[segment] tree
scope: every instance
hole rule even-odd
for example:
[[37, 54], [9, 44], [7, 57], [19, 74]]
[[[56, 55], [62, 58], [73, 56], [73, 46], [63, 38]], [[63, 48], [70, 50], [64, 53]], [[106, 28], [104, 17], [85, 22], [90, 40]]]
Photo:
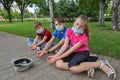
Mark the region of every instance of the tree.
[[98, 19], [99, 11], [99, 6], [100, 8], [99, 4], [99, 1], [95, 0], [78, 0], [79, 5], [79, 9], [78, 9], [80, 14], [83, 14], [88, 16], [89, 18], [90, 16], [90, 20], [93, 21], [97, 21]]
[[112, 29], [115, 30], [120, 31], [120, 0], [113, 0], [112, 11]]
[[53, 0], [49, 0], [49, 4], [50, 16], [50, 24], [51, 22], [50, 27], [53, 28], [54, 26], [54, 20], [53, 22], [54, 18], [53, 7]]
[[26, 2], [26, 0], [15, 0], [17, 4], [19, 7], [21, 14], [21, 22], [23, 22], [24, 10]]
[[0, 4], [1, 2], [2, 4], [6, 10], [8, 14], [8, 18], [10, 23], [12, 23], [12, 19], [10, 11], [11, 5], [12, 7], [13, 0], [0, 0]]
[[45, 17], [45, 16], [49, 16], [50, 12], [49, 14], [49, 0], [34, 0], [34, 2], [32, 2], [36, 5], [35, 6], [39, 7], [39, 12], [38, 13], [40, 14], [38, 14], [40, 18], [41, 15]]
[[79, 15], [79, 11], [78, 8], [79, 10], [78, 3], [77, 4], [76, 0], [59, 0], [58, 3], [55, 3], [55, 7], [54, 11], [55, 13], [55, 17], [63, 17], [65, 21], [70, 22], [74, 20], [74, 18], [78, 16]]
[[42, 18], [45, 16], [50, 16], [50, 23], [51, 21], [50, 27], [53, 28], [54, 26], [53, 21], [54, 15], [53, 10], [54, 0], [35, 0], [34, 3], [37, 4], [35, 5], [39, 7], [39, 15], [43, 17]]
[[100, 5], [99, 18], [99, 26], [103, 26], [101, 27], [105, 26], [104, 21], [104, 14], [106, 9], [108, 9], [108, 5], [111, 0], [101, 0], [99, 1]]
[[106, 0], [100, 0], [100, 5], [99, 18], [99, 26], [104, 26], [104, 9]]
[[17, 4], [18, 5], [21, 12], [21, 22], [23, 22], [24, 16], [25, 7], [29, 5], [29, 4], [33, 2], [30, 0], [15, 0]]
[[99, 19], [99, 26], [104, 26], [104, 15], [105, 9], [109, 8], [108, 7], [108, 3], [111, 1], [109, 0], [81, 0], [77, 1], [79, 2], [79, 9], [80, 13], [87, 15], [87, 16], [93, 18], [90, 20], [94, 21], [98, 21]]

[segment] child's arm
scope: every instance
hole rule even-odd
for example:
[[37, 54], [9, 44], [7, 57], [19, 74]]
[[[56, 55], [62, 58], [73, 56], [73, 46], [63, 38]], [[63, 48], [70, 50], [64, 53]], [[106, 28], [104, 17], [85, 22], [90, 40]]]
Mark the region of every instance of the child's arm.
[[47, 50], [51, 45], [52, 43], [55, 39], [55, 37], [52, 37], [50, 40], [42, 50], [43, 51], [38, 51], [36, 54], [37, 57], [41, 57], [45, 55], [45, 53], [46, 55], [48, 51]]
[[67, 51], [61, 55], [57, 57], [57, 59], [61, 59], [67, 57], [68, 56], [77, 49], [81, 47], [82, 45], [82, 44], [78, 42], [77, 44], [76, 44], [71, 48]]
[[55, 39], [54, 35], [46, 45], [44, 49], [41, 51], [47, 51], [47, 50], [51, 45]]
[[36, 46], [40, 46], [41, 45], [46, 41], [48, 37], [47, 36], [43, 36], [45, 37], [37, 44], [36, 45]]
[[55, 54], [55, 57], [57, 57], [61, 55], [68, 47], [69, 43], [69, 38], [67, 36], [66, 38], [63, 45], [60, 50], [59, 50], [57, 54]]
[[51, 52], [56, 50], [61, 47], [64, 43], [65, 39], [61, 39], [63, 40], [59, 40], [61, 41], [56, 45], [47, 51]]
[[32, 45], [33, 46], [37, 43], [39, 36], [36, 36]]

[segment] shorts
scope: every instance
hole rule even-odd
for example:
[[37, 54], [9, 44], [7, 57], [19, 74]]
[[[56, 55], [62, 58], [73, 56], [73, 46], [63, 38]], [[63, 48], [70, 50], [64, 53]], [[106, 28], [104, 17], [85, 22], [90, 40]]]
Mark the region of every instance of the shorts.
[[82, 51], [78, 52], [74, 52], [72, 53], [68, 56], [64, 58], [63, 57], [63, 62], [68, 62], [68, 67], [72, 67], [73, 66], [78, 65], [82, 62], [96, 62], [98, 58], [97, 56], [89, 56], [89, 51]]

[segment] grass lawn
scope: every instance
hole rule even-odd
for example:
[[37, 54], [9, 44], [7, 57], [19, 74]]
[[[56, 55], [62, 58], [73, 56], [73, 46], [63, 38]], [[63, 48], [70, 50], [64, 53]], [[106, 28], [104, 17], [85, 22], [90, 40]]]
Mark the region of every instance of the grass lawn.
[[[115, 58], [119, 58], [120, 60], [120, 32], [116, 31], [114, 31], [110, 30], [110, 27], [111, 23], [109, 22], [104, 23], [106, 24], [106, 27], [98, 27], [98, 22], [91, 22], [90, 24], [91, 28], [90, 26], [91, 30], [91, 38], [89, 42], [89, 47], [91, 52], [98, 54], [100, 54], [113, 57]], [[33, 29], [33, 25], [34, 21], [30, 21], [28, 22], [23, 22], [25, 23], [19, 22], [14, 22], [11, 24], [10, 24], [6, 22], [0, 22], [0, 31], [2, 31], [15, 34], [18, 35], [28, 37], [33, 37], [34, 39], [35, 35], [35, 30]], [[44, 26], [50, 30], [52, 32], [55, 30], [50, 28], [49, 27], [49, 22], [44, 22], [43, 25]], [[66, 26], [71, 27], [72, 25], [72, 23], [66, 23]]]

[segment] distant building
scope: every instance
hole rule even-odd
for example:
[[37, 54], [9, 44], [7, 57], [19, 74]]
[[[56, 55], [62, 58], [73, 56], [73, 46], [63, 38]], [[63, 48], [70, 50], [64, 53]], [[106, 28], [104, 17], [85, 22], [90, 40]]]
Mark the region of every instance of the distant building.
[[16, 3], [14, 2], [11, 8], [13, 12], [19, 12], [20, 14], [20, 10]]
[[[17, 5], [15, 4], [17, 3], [13, 3], [11, 8], [13, 12], [17, 12], [16, 11], [20, 13], [20, 11]], [[2, 4], [0, 4], [0, 9], [3, 9], [4, 8]]]

